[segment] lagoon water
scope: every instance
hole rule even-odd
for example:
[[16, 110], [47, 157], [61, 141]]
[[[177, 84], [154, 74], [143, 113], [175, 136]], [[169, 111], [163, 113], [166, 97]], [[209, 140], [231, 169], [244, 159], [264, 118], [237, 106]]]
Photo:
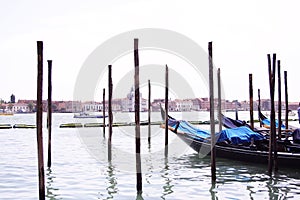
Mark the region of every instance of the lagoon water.
[[[270, 178], [267, 174], [267, 166], [254, 163], [252, 164], [217, 158], [217, 181], [215, 185], [211, 185], [210, 170], [210, 157], [199, 158], [199, 155], [178, 139], [175, 134], [169, 132], [169, 152], [168, 157], [164, 157], [164, 130], [155, 125], [151, 127], [151, 146], [147, 143], [148, 126], [141, 126], [141, 147], [143, 190], [142, 195], [137, 195], [136, 188], [134, 127], [113, 127], [112, 146], [112, 161], [107, 160], [107, 128], [105, 138], [101, 128], [59, 128], [59, 124], [74, 122], [84, 123], [91, 122], [102, 122], [102, 119], [74, 119], [72, 114], [63, 114], [53, 113], [52, 143], [52, 169], [47, 169], [47, 141], [46, 114], [44, 114], [44, 147], [46, 197], [53, 200], [60, 199], [168, 199], [172, 200], [177, 199], [300, 199], [300, 166], [295, 166], [290, 169], [281, 169]], [[36, 129], [0, 129], [0, 199], [38, 199], [37, 155], [36, 138]], [[18, 124], [17, 123], [35, 124], [35, 114], [16, 114], [12, 116], [0, 116], [0, 123]], [[173, 117], [189, 120], [209, 120], [209, 112], [193, 112], [189, 113], [171, 113]], [[114, 122], [124, 122], [134, 121], [134, 113], [114, 113]], [[249, 112], [240, 112], [240, 119], [249, 120]], [[152, 121], [160, 121], [160, 113], [152, 113]], [[141, 120], [147, 120], [147, 113], [141, 113]], [[235, 113], [227, 112], [227, 116], [234, 117]], [[208, 125], [202, 125], [202, 129], [209, 129]], [[297, 122], [289, 122], [298, 127]]]

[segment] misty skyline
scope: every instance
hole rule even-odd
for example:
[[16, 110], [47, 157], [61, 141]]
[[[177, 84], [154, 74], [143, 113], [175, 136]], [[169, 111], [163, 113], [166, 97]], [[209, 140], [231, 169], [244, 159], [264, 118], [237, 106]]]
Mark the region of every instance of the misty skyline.
[[[216, 67], [221, 68], [221, 76], [225, 99], [233, 100], [245, 100], [249, 99], [248, 82], [249, 73], [253, 74], [254, 97], [257, 97], [257, 89], [261, 89], [261, 98], [267, 99], [270, 95], [269, 91], [267, 61], [267, 54], [276, 53], [281, 62], [282, 92], [283, 90], [283, 71], [288, 71], [288, 83], [289, 101], [300, 101], [300, 96], [297, 85], [299, 71], [298, 66], [298, 60], [300, 28], [296, 25], [300, 15], [297, 9], [298, 2], [294, 0], [288, 1], [203, 1], [191, 1], [187, 2], [179, 1], [121, 1], [117, 0], [108, 2], [104, 1], [60, 1], [42, 2], [29, 0], [25, 1], [2, 2], [0, 15], [1, 35], [0, 59], [1, 73], [1, 98], [8, 98], [12, 93], [21, 99], [34, 99], [36, 95], [36, 70], [37, 66], [36, 41], [44, 41], [44, 89], [43, 98], [47, 99], [47, 60], [53, 60], [53, 99], [60, 100], [72, 100], [77, 78], [86, 60], [97, 47], [116, 35], [132, 30], [144, 28], [154, 28], [170, 30], [181, 34], [192, 40], [200, 46], [207, 52], [207, 45], [209, 41], [213, 41], [213, 57]], [[204, 88], [200, 91], [196, 91], [194, 96], [208, 96], [208, 87], [189, 70], [190, 66], [188, 62], [183, 61], [179, 58], [166, 53], [145, 51], [140, 53], [140, 66], [155, 64], [164, 66], [166, 64], [175, 71], [182, 74], [186, 70], [185, 78], [193, 89]], [[122, 77], [134, 68], [133, 61], [133, 54], [129, 53], [108, 63], [113, 65], [113, 74], [114, 88], [122, 78]], [[95, 95], [95, 100], [102, 98], [102, 88], [108, 88], [104, 79], [99, 81]], [[162, 86], [157, 84], [154, 96], [161, 97]], [[147, 94], [144, 85], [142, 89], [143, 97]], [[277, 88], [275, 88], [275, 100], [277, 97]], [[176, 82], [170, 76], [170, 82]], [[142, 37], [138, 40], [143, 41]]]

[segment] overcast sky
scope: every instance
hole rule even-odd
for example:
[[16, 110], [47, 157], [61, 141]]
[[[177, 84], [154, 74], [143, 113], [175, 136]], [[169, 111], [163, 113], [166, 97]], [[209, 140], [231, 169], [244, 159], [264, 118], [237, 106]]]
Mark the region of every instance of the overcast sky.
[[[209, 41], [213, 41], [214, 62], [217, 67], [221, 69], [222, 82], [226, 99], [232, 100], [236, 99], [243, 100], [249, 99], [249, 73], [253, 73], [254, 99], [257, 100], [257, 89], [261, 88], [261, 98], [269, 98], [267, 54], [276, 53], [281, 62], [283, 87], [283, 71], [288, 71], [288, 89], [290, 101], [300, 101], [300, 93], [298, 88], [299, 74], [299, 57], [300, 47], [299, 4], [297, 0], [281, 1], [276, 0], [254, 1], [228, 0], [202, 1], [198, 0], [180, 1], [171, 0], [167, 1], [146, 0], [126, 1], [116, 0], [108, 1], [54, 0], [50, 1], [15, 0], [13, 1], [1, 1], [0, 14], [0, 60], [1, 74], [0, 83], [1, 87], [0, 98], [8, 101], [11, 94], [15, 95], [17, 99], [36, 99], [37, 58], [36, 41], [44, 41], [44, 99], [47, 99], [47, 64], [46, 60], [53, 59], [53, 100], [72, 100], [75, 83], [82, 65], [91, 53], [101, 44], [118, 34], [136, 29], [147, 28], [159, 28], [174, 31], [184, 35], [194, 41], [206, 50]], [[123, 76], [122, 71], [114, 70], [114, 82]], [[99, 90], [99, 95], [95, 94], [95, 100], [100, 101], [102, 94]], [[198, 95], [203, 97], [208, 96], [207, 89]], [[187, 74], [185, 79], [194, 79], [193, 78]], [[128, 66], [131, 71], [134, 66]], [[117, 63], [122, 64], [120, 59]]]

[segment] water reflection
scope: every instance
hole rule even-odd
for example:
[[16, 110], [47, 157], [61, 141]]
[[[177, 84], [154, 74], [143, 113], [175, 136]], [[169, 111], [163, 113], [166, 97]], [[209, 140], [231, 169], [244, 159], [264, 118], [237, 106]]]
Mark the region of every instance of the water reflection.
[[211, 199], [213, 200], [217, 200], [218, 198], [216, 196], [216, 184], [217, 183], [213, 182], [209, 191], [211, 195]]
[[300, 194], [299, 185], [297, 185], [297, 179], [293, 179], [289, 180], [290, 178], [283, 174], [281, 174], [276, 173], [273, 177], [266, 182], [266, 186], [268, 189], [270, 199], [279, 199], [290, 198], [294, 198], [293, 194]]
[[150, 180], [154, 171], [154, 168], [152, 160], [156, 158], [154, 158], [152, 157], [151, 148], [151, 143], [148, 143], [148, 155], [150, 155], [145, 158], [146, 166], [149, 168], [146, 171], [145, 176], [145, 180], [147, 184], [150, 184]]
[[[270, 199], [281, 199], [279, 193], [280, 195], [278, 188], [274, 185], [278, 184], [278, 180], [275, 178], [270, 178], [267, 182], [267, 186], [269, 194]], [[283, 195], [286, 196], [286, 195], [287, 194]]]
[[165, 157], [164, 161], [164, 165], [165, 165], [162, 171], [161, 172], [161, 176], [163, 179], [164, 183], [163, 190], [161, 198], [162, 199], [166, 200], [165, 199], [165, 197], [170, 194], [174, 192], [173, 191], [172, 189], [174, 185], [172, 185], [172, 178], [169, 177], [169, 170], [168, 157]]
[[[175, 174], [170, 180], [177, 187], [172, 189], [176, 195], [178, 190], [177, 185], [183, 183], [189, 185], [189, 190], [193, 191], [187, 195], [196, 196], [201, 199], [204, 195], [206, 199], [208, 194], [212, 200], [221, 199], [276, 199], [299, 198], [300, 192], [299, 187], [300, 183], [299, 179], [300, 175], [297, 169], [292, 170], [290, 169], [281, 169], [279, 173], [275, 174], [271, 177], [267, 175], [267, 168], [263, 165], [255, 165], [242, 162], [218, 158], [217, 161], [217, 179], [215, 184], [211, 184], [210, 169], [210, 157], [199, 158], [197, 154], [189, 154], [176, 159], [173, 161], [169, 158], [170, 162], [166, 166], [168, 170]], [[167, 171], [164, 171], [164, 177], [169, 177], [165, 175]], [[166, 186], [168, 183], [167, 179], [165, 179]], [[163, 195], [164, 198], [167, 195]]]
[[58, 193], [59, 189], [54, 187], [53, 184], [54, 181], [56, 177], [52, 174], [52, 172], [51, 168], [48, 168], [46, 174], [47, 179], [46, 180], [46, 198], [50, 200], [54, 200], [63, 199], [61, 198], [60, 198]]
[[[113, 145], [127, 153], [113, 157], [113, 165], [107, 162], [107, 147], [106, 143], [107, 137], [103, 138], [98, 128], [82, 128], [80, 134], [75, 135], [74, 129], [62, 129], [58, 128], [61, 123], [67, 123], [73, 120], [73, 114], [56, 114], [54, 118], [54, 131], [61, 134], [56, 134], [57, 156], [57, 168], [45, 169], [46, 198], [51, 200], [64, 199], [119, 199], [172, 199], [300, 199], [300, 172], [297, 165], [292, 169], [282, 169], [270, 179], [267, 173], [267, 165], [248, 165], [244, 163], [217, 158], [217, 181], [216, 185], [211, 185], [210, 170], [210, 157], [200, 159], [197, 154], [190, 151], [177, 157], [168, 156], [168, 160], [164, 161], [164, 153], [162, 148], [163, 140], [160, 133], [157, 137], [152, 137], [151, 144], [148, 148], [149, 152], [143, 163], [146, 170], [143, 171], [143, 195], [136, 195], [135, 184], [136, 173], [127, 173], [127, 169], [134, 169], [135, 160], [128, 158], [128, 152], [134, 152], [134, 140], [130, 138], [126, 139], [118, 129], [114, 129]], [[36, 180], [36, 160], [35, 137], [31, 130], [14, 130], [1, 132], [2, 151], [0, 152], [2, 161], [0, 177], [0, 198], [20, 199], [26, 197], [34, 199], [37, 193]], [[79, 136], [93, 145], [90, 150], [103, 157], [95, 162], [90, 160], [78, 139]], [[34, 115], [17, 115], [12, 118], [13, 122], [20, 121], [30, 124], [35, 120]], [[14, 155], [17, 146], [23, 150]], [[91, 129], [98, 131], [94, 135], [90, 134]], [[147, 140], [143, 143], [142, 148], [147, 148]], [[130, 167], [123, 168], [124, 163]], [[96, 140], [93, 136], [97, 135]], [[190, 116], [191, 120], [195, 118]]]
[[108, 187], [106, 189], [108, 196], [108, 197], [104, 199], [106, 200], [115, 198], [114, 197], [114, 195], [118, 193], [117, 183], [117, 179], [115, 175], [115, 169], [114, 164], [113, 166], [111, 162], [108, 162], [107, 171], [108, 174], [106, 180], [107, 178], [107, 185]]
[[[263, 165], [258, 165], [248, 164], [241, 162], [237, 162], [229, 160], [221, 160], [218, 166], [223, 166], [218, 168], [219, 174], [218, 178], [218, 183], [222, 185], [219, 186], [222, 187], [233, 183], [238, 184], [242, 187], [246, 186], [245, 190], [249, 191], [249, 198], [252, 199], [262, 198], [275, 199], [283, 199], [293, 197], [292, 193], [296, 193], [291, 191], [292, 184], [295, 180], [299, 179], [299, 174], [295, 173], [290, 169], [282, 169], [279, 173], [275, 174], [271, 177], [267, 174], [267, 166]], [[295, 179], [291, 177], [297, 177]]]
[[144, 197], [143, 199], [142, 194], [137, 194], [136, 200], [144, 200]]

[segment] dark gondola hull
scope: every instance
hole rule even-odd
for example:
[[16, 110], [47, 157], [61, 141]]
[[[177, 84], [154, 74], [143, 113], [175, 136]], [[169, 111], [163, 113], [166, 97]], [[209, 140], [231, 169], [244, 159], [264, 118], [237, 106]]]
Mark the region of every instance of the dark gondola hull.
[[[237, 146], [227, 146], [215, 145], [216, 151], [216, 157], [224, 158], [252, 163], [268, 164], [268, 152], [264, 151], [259, 151], [251, 149], [247, 147]], [[294, 168], [300, 166], [300, 153], [294, 153], [278, 152], [277, 160], [279, 167], [285, 167]], [[182, 140], [197, 152], [202, 155], [209, 155], [210, 150], [211, 146], [209, 143], [198, 141], [180, 134], [177, 134]]]

